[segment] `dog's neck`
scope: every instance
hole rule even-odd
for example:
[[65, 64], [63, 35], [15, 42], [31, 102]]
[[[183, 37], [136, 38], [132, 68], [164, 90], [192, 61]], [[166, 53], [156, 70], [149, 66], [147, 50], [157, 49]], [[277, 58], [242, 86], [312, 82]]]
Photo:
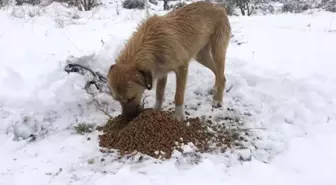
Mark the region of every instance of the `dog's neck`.
[[116, 62], [117, 63], [130, 66], [132, 69], [133, 67], [139, 70], [146, 71], [151, 73], [154, 79], [160, 78], [162, 75], [157, 65], [156, 60], [158, 60], [155, 56], [151, 51], [143, 52], [145, 51], [131, 51], [128, 49], [126, 49], [117, 57]]

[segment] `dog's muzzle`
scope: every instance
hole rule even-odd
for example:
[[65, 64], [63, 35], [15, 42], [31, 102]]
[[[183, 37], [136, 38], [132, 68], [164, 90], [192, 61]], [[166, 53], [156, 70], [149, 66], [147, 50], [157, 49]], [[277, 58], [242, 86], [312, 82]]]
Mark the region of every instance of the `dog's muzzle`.
[[131, 102], [129, 103], [123, 103], [121, 104], [122, 108], [122, 114], [125, 118], [129, 120], [133, 119], [139, 115], [141, 111], [141, 106], [138, 104]]

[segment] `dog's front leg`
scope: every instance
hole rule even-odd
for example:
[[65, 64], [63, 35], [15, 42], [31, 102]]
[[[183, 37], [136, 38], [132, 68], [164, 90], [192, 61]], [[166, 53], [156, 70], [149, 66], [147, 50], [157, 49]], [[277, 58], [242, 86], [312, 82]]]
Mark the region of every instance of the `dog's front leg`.
[[176, 83], [175, 102], [175, 114], [174, 116], [176, 120], [180, 121], [185, 119], [184, 112], [184, 95], [186, 86], [188, 71], [188, 66], [183, 66], [178, 69], [179, 70], [175, 73], [176, 75]]
[[167, 81], [167, 75], [163, 76], [162, 78], [158, 79], [156, 86], [156, 101], [154, 107], [154, 109], [158, 110], [162, 108], [162, 106], [164, 99], [164, 94]]

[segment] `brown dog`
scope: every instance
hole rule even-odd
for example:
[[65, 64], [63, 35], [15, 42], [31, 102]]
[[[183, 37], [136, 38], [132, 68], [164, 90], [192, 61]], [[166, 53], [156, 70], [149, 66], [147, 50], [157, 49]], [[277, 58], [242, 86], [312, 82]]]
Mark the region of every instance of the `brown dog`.
[[217, 5], [207, 2], [195, 2], [178, 9], [172, 11], [162, 16], [153, 16], [141, 23], [126, 44], [124, 49], [116, 59], [116, 63], [110, 67], [108, 74], [109, 85], [113, 98], [120, 102], [122, 109], [122, 114], [129, 118], [133, 118], [137, 116], [141, 108], [141, 101], [142, 95], [145, 89], [151, 90], [155, 80], [157, 80], [156, 87], [156, 101], [154, 107], [156, 109], [161, 109], [164, 98], [164, 93], [167, 80], [167, 73], [174, 72], [176, 76], [175, 111], [175, 119], [180, 120], [184, 120], [184, 96], [188, 72], [188, 67], [189, 63], [193, 58], [203, 65], [211, 70], [215, 75], [215, 92], [213, 98], [213, 102], [216, 107], [221, 106], [226, 82], [224, 73], [227, 48], [231, 34], [231, 27], [225, 9]]

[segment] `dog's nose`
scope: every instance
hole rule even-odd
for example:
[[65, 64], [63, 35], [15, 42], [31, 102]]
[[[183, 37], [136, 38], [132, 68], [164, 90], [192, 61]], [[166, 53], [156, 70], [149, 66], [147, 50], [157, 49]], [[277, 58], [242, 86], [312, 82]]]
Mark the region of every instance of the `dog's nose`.
[[122, 106], [122, 114], [125, 118], [131, 120], [129, 119], [133, 119], [139, 115], [141, 110], [141, 106], [137, 104], [133, 103], [123, 103]]

